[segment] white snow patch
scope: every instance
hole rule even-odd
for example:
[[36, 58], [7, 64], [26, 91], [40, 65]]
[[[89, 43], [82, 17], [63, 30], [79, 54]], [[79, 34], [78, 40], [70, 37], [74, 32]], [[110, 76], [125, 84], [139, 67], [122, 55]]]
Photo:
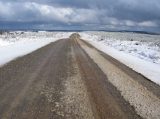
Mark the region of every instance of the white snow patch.
[[[143, 40], [143, 36], [144, 34], [139, 37], [138, 36], [134, 37], [133, 38], [138, 38], [138, 40], [134, 40], [134, 39], [131, 40], [126, 40], [126, 34], [121, 34], [125, 36], [123, 36], [123, 40], [119, 40], [118, 38], [122, 38], [121, 37], [119, 33], [112, 33], [113, 36], [108, 37], [101, 34], [97, 35], [93, 34], [93, 32], [84, 32], [80, 33], [81, 37], [88, 42], [98, 49], [109, 55], [123, 63], [137, 72], [143, 75], [152, 81], [160, 85], [160, 54], [159, 47], [155, 45], [153, 46], [148, 44], [152, 44], [148, 41], [145, 42], [141, 40]], [[155, 40], [152, 38], [152, 42]], [[115, 35], [117, 35], [116, 37], [115, 39]], [[152, 37], [155, 37], [153, 36], [149, 36]], [[132, 37], [130, 37], [130, 39], [132, 38]], [[136, 45], [131, 45], [134, 44]], [[138, 42], [138, 46], [137, 44]]]
[[0, 36], [0, 66], [1, 66], [18, 57], [23, 56], [32, 52], [52, 42], [54, 42], [58, 40], [63, 38], [67, 38], [69, 37], [71, 33], [59, 32], [22, 32], [15, 32], [11, 33], [5, 33], [1, 35]]

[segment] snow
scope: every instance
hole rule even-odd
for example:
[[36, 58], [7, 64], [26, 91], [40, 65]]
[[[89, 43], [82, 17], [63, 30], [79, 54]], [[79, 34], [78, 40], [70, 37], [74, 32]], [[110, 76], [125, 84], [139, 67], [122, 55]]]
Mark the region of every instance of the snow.
[[[81, 35], [83, 39], [87, 41], [100, 50], [113, 57], [131, 68], [139, 73], [140, 73], [152, 81], [160, 85], [160, 36], [156, 35], [137, 34], [133, 33], [101, 32], [81, 32], [80, 35]], [[20, 57], [30, 53], [52, 42], [54, 42], [60, 39], [69, 37], [72, 33], [70, 32], [27, 32], [17, 31], [15, 32], [10, 32], [8, 33], [6, 32], [0, 35], [0, 66], [1, 66], [18, 57]]]
[[9, 33], [5, 33], [1, 35], [0, 36], [0, 66], [1, 66], [18, 57], [20, 57], [30, 53], [52, 42], [54, 42], [60, 39], [69, 37], [71, 33], [59, 32], [11, 32]]
[[[149, 35], [146, 37], [145, 34], [141, 34], [117, 33], [111, 33], [105, 32], [107, 33], [93, 32], [84, 32], [80, 33], [81, 37], [88, 42], [98, 49], [109, 55], [123, 63], [137, 72], [141, 74], [159, 85], [160, 85], [160, 49], [158, 45], [156, 44], [159, 42], [160, 36], [153, 36]], [[129, 34], [129, 40], [126, 38]], [[109, 33], [110, 37], [106, 37]], [[150, 39], [145, 39], [149, 36]], [[106, 36], [103, 34], [107, 34]], [[122, 34], [123, 36], [123, 37], [121, 36]], [[132, 34], [132, 38], [131, 36]]]

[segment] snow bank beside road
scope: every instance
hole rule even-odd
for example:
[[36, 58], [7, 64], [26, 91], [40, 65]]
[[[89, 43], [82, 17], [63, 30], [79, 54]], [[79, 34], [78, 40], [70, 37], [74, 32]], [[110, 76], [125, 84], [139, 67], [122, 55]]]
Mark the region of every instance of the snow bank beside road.
[[[81, 37], [88, 42], [98, 49], [109, 55], [123, 63], [137, 72], [140, 73], [152, 81], [160, 85], [160, 64], [151, 62], [151, 61], [146, 60], [138, 57], [139, 56], [129, 54], [122, 50], [119, 50], [105, 42], [101, 39], [100, 40], [98, 36], [89, 34], [87, 33], [81, 33]], [[124, 50], [128, 50], [127, 48], [131, 47], [129, 46], [124, 49]], [[114, 42], [109, 41], [112, 43], [114, 44]], [[138, 49], [136, 50], [140, 50], [142, 49]]]
[[0, 35], [0, 66], [1, 66], [6, 63], [16, 58], [30, 53], [52, 42], [54, 42], [60, 39], [69, 37], [71, 33], [57, 32], [25, 32], [22, 34], [17, 33], [13, 32], [12, 34], [4, 33], [6, 34]]
[[94, 40], [102, 43], [106, 45], [107, 46], [113, 47], [115, 49], [119, 51], [122, 51], [126, 53], [144, 60], [158, 64], [160, 64], [160, 35], [152, 35], [144, 34], [128, 33], [110, 32], [84, 32], [88, 34], [87, 38], [89, 39], [90, 38]]

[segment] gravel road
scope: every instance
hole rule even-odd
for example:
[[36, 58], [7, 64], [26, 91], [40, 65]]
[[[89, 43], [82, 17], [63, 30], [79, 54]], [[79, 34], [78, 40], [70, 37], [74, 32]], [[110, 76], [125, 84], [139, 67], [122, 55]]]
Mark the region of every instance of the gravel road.
[[133, 71], [114, 59], [99, 51], [85, 42], [79, 39], [78, 34], [73, 34], [70, 38], [62, 39], [56, 42], [50, 44], [32, 53], [14, 60], [0, 68], [0, 119], [131, 119], [152, 118], [156, 119], [160, 118], [160, 93], [159, 95], [160, 88], [140, 75]]

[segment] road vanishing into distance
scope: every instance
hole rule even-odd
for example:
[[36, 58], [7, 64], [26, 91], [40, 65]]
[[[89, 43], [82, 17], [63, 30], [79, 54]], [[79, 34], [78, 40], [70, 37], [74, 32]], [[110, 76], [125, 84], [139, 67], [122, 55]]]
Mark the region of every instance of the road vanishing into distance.
[[68, 38], [59, 40], [44, 47], [32, 53], [14, 60], [0, 68], [0, 119], [139, 119], [143, 118], [156, 119], [160, 118], [160, 87], [150, 81], [118, 61], [94, 48], [94, 47], [80, 39], [78, 34], [73, 34]]

